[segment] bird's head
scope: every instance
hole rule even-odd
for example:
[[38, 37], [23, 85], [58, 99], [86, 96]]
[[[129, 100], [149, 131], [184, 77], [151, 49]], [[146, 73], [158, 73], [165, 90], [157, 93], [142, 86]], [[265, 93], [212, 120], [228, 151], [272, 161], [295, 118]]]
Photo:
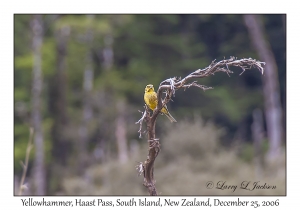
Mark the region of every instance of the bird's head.
[[145, 93], [148, 92], [154, 92], [154, 88], [152, 84], [148, 84], [145, 88]]

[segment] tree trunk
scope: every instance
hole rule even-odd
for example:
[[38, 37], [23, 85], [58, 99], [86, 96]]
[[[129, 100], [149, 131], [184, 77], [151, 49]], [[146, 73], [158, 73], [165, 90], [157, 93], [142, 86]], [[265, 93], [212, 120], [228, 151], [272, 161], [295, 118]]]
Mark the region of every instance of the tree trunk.
[[45, 195], [45, 179], [44, 156], [44, 143], [42, 127], [41, 110], [41, 96], [43, 84], [42, 81], [41, 58], [41, 50], [43, 38], [43, 21], [41, 15], [34, 15], [31, 22], [31, 26], [33, 34], [33, 41], [32, 45], [33, 49], [33, 69], [32, 92], [32, 121], [35, 134], [34, 137], [35, 154], [34, 171], [34, 186], [36, 195]]
[[261, 60], [266, 62], [265, 70], [265, 74], [263, 78], [263, 84], [265, 103], [265, 110], [267, 129], [268, 138], [270, 142], [270, 147], [268, 157], [268, 159], [273, 159], [279, 155], [280, 151], [280, 146], [283, 135], [282, 116], [282, 110], [280, 100], [280, 95], [278, 77], [277, 67], [274, 56], [271, 50], [270, 46], [268, 42], [264, 36], [264, 28], [261, 22], [262, 21], [259, 15], [244, 15], [244, 20], [249, 32], [250, 37], [253, 44]]
[[53, 144], [53, 148], [52, 152], [53, 156], [57, 161], [63, 165], [65, 165], [68, 154], [68, 147], [67, 142], [65, 137], [65, 133], [67, 122], [67, 113], [66, 90], [67, 86], [66, 65], [67, 41], [70, 31], [69, 27], [66, 26], [61, 28], [56, 31], [56, 35], [57, 69], [56, 73], [53, 80], [50, 85], [51, 87], [51, 93], [50, 108], [51, 106], [54, 122], [52, 129]]
[[113, 44], [113, 39], [112, 35], [109, 34], [104, 37], [104, 44], [105, 46], [103, 50], [103, 66], [105, 70], [110, 70], [113, 64], [113, 59], [114, 55], [112, 46]]
[[119, 100], [117, 103], [117, 110], [116, 127], [115, 134], [117, 142], [118, 153], [119, 159], [120, 162], [123, 163], [127, 162], [128, 158], [128, 152], [126, 134], [126, 130], [125, 111], [125, 103], [123, 100]]
[[70, 26], [65, 26], [60, 28], [55, 31], [56, 51], [56, 71], [54, 76], [50, 79], [49, 86], [49, 108], [54, 121], [51, 129], [52, 145], [52, 150], [51, 152], [53, 159], [54, 164], [49, 168], [49, 178], [55, 180], [54, 183], [57, 183], [59, 186], [52, 185], [52, 190], [56, 191], [61, 189], [60, 182], [57, 180], [61, 180], [63, 173], [62, 169], [66, 166], [69, 153], [70, 149], [70, 144], [67, 138], [66, 132], [68, 124], [67, 105], [67, 100], [66, 96], [67, 92], [67, 82], [66, 65], [67, 45], [68, 39], [70, 32]]
[[[89, 131], [88, 133], [89, 124], [92, 118], [93, 114], [93, 112], [91, 104], [91, 97], [93, 85], [93, 80], [94, 76], [93, 67], [92, 49], [93, 37], [93, 31], [90, 27], [86, 32], [85, 40], [88, 47], [88, 50], [86, 56], [86, 66], [84, 70], [83, 81], [83, 118], [81, 126], [79, 130], [80, 141], [79, 144], [79, 165], [78, 163], [79, 168], [79, 172], [82, 172], [85, 167], [86, 167], [88, 159], [87, 149], [88, 147]], [[92, 21], [94, 17], [93, 15], [89, 15], [90, 21]]]

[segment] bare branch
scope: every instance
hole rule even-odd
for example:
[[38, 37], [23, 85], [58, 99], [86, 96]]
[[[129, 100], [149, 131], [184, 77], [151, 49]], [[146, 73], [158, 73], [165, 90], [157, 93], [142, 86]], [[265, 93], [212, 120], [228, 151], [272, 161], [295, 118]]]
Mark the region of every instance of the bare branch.
[[263, 75], [263, 69], [262, 64], [266, 64], [263, 62], [257, 61], [251, 58], [246, 58], [238, 60], [233, 56], [228, 59], [225, 59], [218, 62], [212, 61], [210, 65], [204, 69], [200, 69], [196, 70], [188, 75], [182, 79], [173, 78], [167, 79], [161, 82], [159, 87], [157, 91], [158, 99], [157, 113], [154, 111], [153, 116], [157, 117], [158, 113], [159, 113], [163, 106], [161, 96], [162, 98], [162, 90], [170, 90], [169, 94], [164, 99], [165, 104], [164, 105], [168, 103], [173, 95], [175, 96], [175, 90], [182, 88], [186, 89], [192, 86], [200, 88], [204, 90], [212, 89], [212, 87], [208, 87], [199, 84], [195, 81], [188, 83], [190, 79], [197, 78], [202, 78], [207, 77], [213, 75], [217, 72], [222, 72], [227, 73], [228, 76], [234, 72], [228, 69], [231, 66], [239, 67], [243, 70], [240, 75], [245, 71], [253, 67], [257, 68]]
[[186, 85], [184, 85], [181, 87], [185, 89], [184, 90], [187, 88], [191, 87], [192, 86], [199, 87], [197, 88], [203, 89], [203, 91], [209, 90], [210, 89], [214, 89], [212, 87], [208, 87], [203, 85], [197, 84], [197, 81], [195, 81], [191, 83]]
[[25, 164], [24, 164], [22, 160], [21, 163], [23, 169], [23, 172], [20, 184], [19, 191], [19, 195], [22, 195], [23, 190], [27, 188], [27, 187], [24, 183], [28, 167], [29, 158], [31, 149], [33, 148], [32, 142], [34, 130], [32, 129], [34, 128], [30, 128], [30, 135], [26, 151]]
[[[159, 140], [155, 138], [155, 126], [157, 117], [161, 110], [171, 99], [175, 94], [176, 90], [182, 88], [184, 89], [192, 87], [198, 87], [204, 91], [206, 90], [213, 89], [212, 87], [208, 87], [200, 84], [195, 80], [191, 82], [190, 80], [197, 78], [202, 78], [207, 77], [213, 75], [218, 72], [225, 72], [228, 76], [233, 72], [228, 68], [232, 66], [238, 67], [242, 69], [240, 75], [247, 70], [255, 66], [263, 75], [263, 69], [262, 64], [266, 64], [263, 62], [257, 61], [251, 58], [246, 58], [238, 60], [234, 57], [230, 57], [229, 59], [225, 59], [218, 62], [212, 61], [210, 65], [204, 69], [200, 69], [196, 70], [185, 77], [182, 80], [181, 77], [177, 78], [176, 77], [167, 79], [161, 82], [157, 90], [157, 97], [158, 103], [156, 108], [153, 112], [152, 116], [150, 116], [147, 106], [145, 106], [145, 110], [142, 117], [136, 124], [140, 123], [140, 128], [138, 132], [140, 133], [140, 137], [141, 139], [142, 127], [142, 123], [145, 118], [147, 123], [148, 141], [149, 151], [147, 159], [144, 163], [140, 162], [140, 164], [136, 167], [140, 174], [144, 173], [144, 184], [148, 189], [150, 195], [157, 195], [155, 184], [154, 175], [154, 162], [160, 150], [160, 145]], [[161, 97], [164, 92], [165, 94], [164, 98]]]
[[143, 185], [147, 188], [150, 195], [157, 195], [157, 191], [155, 186], [154, 173], [154, 164], [155, 160], [159, 153], [160, 149], [160, 144], [158, 139], [150, 139], [149, 141], [148, 139], [149, 145], [149, 152], [146, 160], [143, 165], [144, 183]]
[[[135, 123], [136, 124], [140, 124], [139, 131], [138, 129], [139, 137], [140, 139], [142, 136], [142, 124], [146, 116], [147, 111], [147, 107], [145, 104], [144, 108], [145, 106], [145, 111], [144, 111], [142, 116], [140, 120]], [[138, 110], [141, 112], [143, 111]]]

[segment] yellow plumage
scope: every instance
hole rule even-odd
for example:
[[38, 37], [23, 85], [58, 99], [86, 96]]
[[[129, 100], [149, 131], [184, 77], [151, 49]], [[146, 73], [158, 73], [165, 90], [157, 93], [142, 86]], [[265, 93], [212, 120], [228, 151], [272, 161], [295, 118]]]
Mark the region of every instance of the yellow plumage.
[[[148, 107], [152, 110], [154, 110], [156, 107], [158, 102], [157, 99], [157, 95], [152, 84], [150, 84], [146, 86], [144, 96], [144, 100]], [[167, 116], [170, 121], [173, 122], [177, 122], [171, 115], [168, 110], [166, 105], [161, 110], [162, 113]]]

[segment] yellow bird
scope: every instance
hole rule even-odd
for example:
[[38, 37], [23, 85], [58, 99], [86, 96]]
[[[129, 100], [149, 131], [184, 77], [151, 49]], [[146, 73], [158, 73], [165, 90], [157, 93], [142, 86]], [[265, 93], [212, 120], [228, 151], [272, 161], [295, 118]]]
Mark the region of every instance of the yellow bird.
[[[157, 106], [158, 101], [157, 99], [157, 95], [152, 84], [150, 84], [146, 86], [144, 96], [144, 100], [148, 107], [152, 110], [154, 110]], [[166, 105], [161, 109], [161, 113], [162, 113], [167, 116], [170, 121], [173, 122], [177, 122], [171, 115], [168, 110]]]

